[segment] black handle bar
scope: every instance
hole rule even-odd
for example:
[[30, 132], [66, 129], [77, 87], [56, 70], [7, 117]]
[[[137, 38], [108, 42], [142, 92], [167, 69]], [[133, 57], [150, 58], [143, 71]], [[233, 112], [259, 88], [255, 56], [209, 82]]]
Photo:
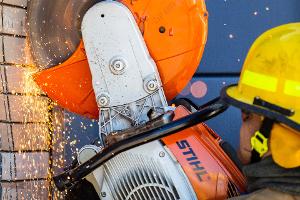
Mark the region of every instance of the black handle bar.
[[213, 100], [210, 105], [206, 104], [206, 107], [196, 112], [182, 118], [161, 126], [142, 132], [137, 135], [127, 138], [121, 141], [115, 143], [109, 146], [86, 162], [73, 169], [71, 169], [53, 178], [54, 182], [58, 189], [58, 190], [62, 191], [70, 188], [82, 179], [109, 160], [120, 153], [133, 148], [150, 142], [170, 135], [203, 122], [210, 119], [219, 114], [223, 112], [227, 109], [227, 105], [220, 101]]

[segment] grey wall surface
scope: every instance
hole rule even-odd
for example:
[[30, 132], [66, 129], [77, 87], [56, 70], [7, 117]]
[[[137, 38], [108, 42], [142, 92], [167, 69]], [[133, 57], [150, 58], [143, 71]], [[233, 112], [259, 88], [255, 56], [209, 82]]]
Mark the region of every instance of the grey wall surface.
[[25, 28], [26, 24], [27, 0], [1, 0], [0, 5], [1, 14], [0, 33], [0, 137], [0, 200], [15, 199], [38, 199], [43, 200], [48, 199], [48, 194], [52, 189], [49, 180], [49, 170], [53, 166], [50, 164], [52, 160], [49, 136], [50, 132], [49, 125], [54, 125], [50, 120], [51, 113], [49, 109], [49, 101], [39, 90], [32, 85], [26, 76], [32, 67], [31, 57], [26, 50], [26, 42], [27, 38]]

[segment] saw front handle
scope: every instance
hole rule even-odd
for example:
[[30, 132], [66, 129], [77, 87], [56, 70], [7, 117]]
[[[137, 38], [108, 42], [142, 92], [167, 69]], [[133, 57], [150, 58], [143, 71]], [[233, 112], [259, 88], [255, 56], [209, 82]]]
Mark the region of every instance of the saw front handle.
[[125, 151], [152, 141], [157, 140], [201, 123], [210, 119], [223, 112], [227, 109], [227, 105], [220, 101], [214, 100], [204, 108], [194, 113], [182, 118], [162, 126], [155, 127], [149, 130], [141, 132], [123, 140], [115, 143], [109, 146], [89, 160], [81, 165], [73, 169], [67, 171], [53, 178], [54, 182], [58, 189], [58, 190], [62, 191], [70, 188], [82, 179], [99, 167], [109, 160], [113, 158], [117, 155]]

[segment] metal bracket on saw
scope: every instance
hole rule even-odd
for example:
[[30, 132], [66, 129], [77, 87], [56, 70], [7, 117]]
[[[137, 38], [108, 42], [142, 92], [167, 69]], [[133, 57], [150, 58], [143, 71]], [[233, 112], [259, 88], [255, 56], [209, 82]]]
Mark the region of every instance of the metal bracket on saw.
[[127, 7], [120, 3], [113, 1], [105, 1], [95, 5], [85, 14], [82, 24], [82, 34], [92, 76], [93, 82], [93, 86], [100, 111], [99, 116], [99, 134], [103, 146], [103, 137], [113, 132], [123, 130], [146, 123], [149, 119], [146, 114], [152, 109], [159, 114], [164, 114], [164, 108], [167, 107], [167, 102], [162, 88], [162, 84], [155, 63], [149, 53], [142, 35], [131, 13]]

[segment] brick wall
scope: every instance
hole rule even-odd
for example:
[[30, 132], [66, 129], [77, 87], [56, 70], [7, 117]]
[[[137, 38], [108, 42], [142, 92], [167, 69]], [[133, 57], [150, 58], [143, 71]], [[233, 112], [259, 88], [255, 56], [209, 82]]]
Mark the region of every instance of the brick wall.
[[26, 22], [26, 14], [27, 0], [2, 0], [0, 3], [1, 14], [0, 27], [0, 124], [0, 169], [1, 199], [48, 199], [51, 188], [49, 182], [49, 169], [53, 163], [49, 162], [52, 155], [50, 146], [52, 138], [50, 132], [52, 124], [51, 112], [49, 99], [30, 83], [25, 79], [26, 75], [30, 71], [29, 67], [32, 63], [29, 55], [26, 50], [26, 34], [25, 30]]

